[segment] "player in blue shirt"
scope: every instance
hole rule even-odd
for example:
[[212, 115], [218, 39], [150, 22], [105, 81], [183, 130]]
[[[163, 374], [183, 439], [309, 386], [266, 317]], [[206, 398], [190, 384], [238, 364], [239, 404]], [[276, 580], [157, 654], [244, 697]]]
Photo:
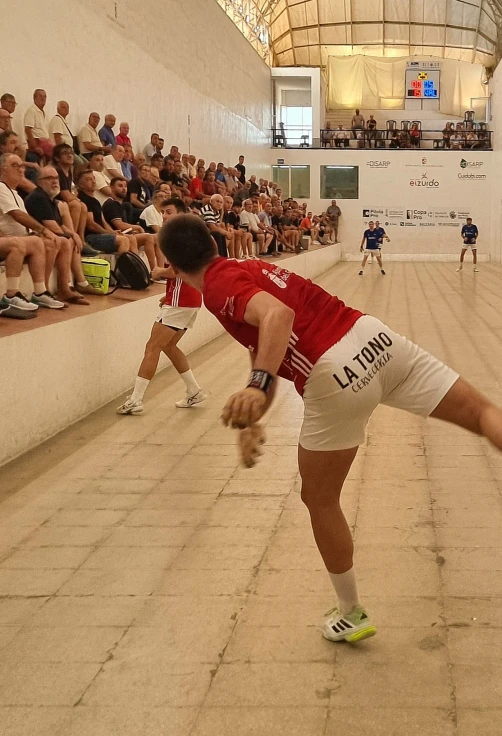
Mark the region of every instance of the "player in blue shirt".
[[[390, 238], [388, 237], [384, 228], [380, 226], [380, 223], [377, 219], [375, 222], [375, 229], [378, 233], [379, 245], [380, 252], [384, 239], [390, 242]], [[370, 259], [369, 263], [372, 264], [375, 259], [375, 254], [372, 252], [370, 255]]]
[[464, 244], [461, 251], [460, 260], [460, 266], [455, 270], [461, 271], [463, 267], [464, 257], [467, 250], [470, 247], [472, 251], [473, 259], [473, 268], [474, 272], [479, 272], [477, 265], [477, 240], [479, 233], [477, 226], [472, 222], [472, 218], [468, 217], [466, 220], [466, 224], [463, 225], [461, 232], [461, 236]]
[[369, 224], [369, 228], [364, 232], [360, 248], [360, 251], [364, 253], [363, 259], [359, 273], [359, 275], [363, 275], [365, 266], [369, 256], [372, 252], [376, 257], [381, 270], [382, 275], [386, 275], [383, 268], [381, 254], [381, 246], [380, 233], [376, 230], [374, 222], [370, 220]]

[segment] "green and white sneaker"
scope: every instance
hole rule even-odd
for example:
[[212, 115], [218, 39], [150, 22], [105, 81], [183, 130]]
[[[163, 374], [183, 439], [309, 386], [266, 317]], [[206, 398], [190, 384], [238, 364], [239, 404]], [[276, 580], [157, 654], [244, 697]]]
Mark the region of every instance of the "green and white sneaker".
[[360, 606], [355, 606], [349, 614], [344, 615], [335, 607], [326, 614], [327, 617], [323, 625], [322, 631], [324, 638], [334, 642], [341, 641], [346, 641], [350, 643], [354, 643], [376, 635], [376, 627], [372, 625], [368, 616], [364, 609]]

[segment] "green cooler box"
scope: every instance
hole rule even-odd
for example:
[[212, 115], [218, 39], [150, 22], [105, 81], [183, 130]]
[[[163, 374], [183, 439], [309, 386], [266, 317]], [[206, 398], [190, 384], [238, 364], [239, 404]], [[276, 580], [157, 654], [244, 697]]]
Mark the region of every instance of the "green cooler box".
[[88, 257], [85, 257], [81, 259], [83, 271], [90, 285], [104, 294], [108, 294], [111, 267], [109, 262], [104, 259]]

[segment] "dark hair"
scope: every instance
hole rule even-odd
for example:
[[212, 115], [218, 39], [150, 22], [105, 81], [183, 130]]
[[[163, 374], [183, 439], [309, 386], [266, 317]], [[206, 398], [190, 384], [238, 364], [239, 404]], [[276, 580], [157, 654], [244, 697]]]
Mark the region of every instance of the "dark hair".
[[64, 143], [63, 143], [56, 145], [53, 150], [52, 157], [54, 161], [58, 162], [62, 153], [67, 149], [71, 150], [73, 154], [73, 149], [71, 145]]
[[126, 181], [127, 183], [127, 179], [124, 177], [120, 177], [113, 177], [110, 182], [110, 187], [114, 186], [115, 183], [119, 181]]
[[4, 93], [0, 98], [0, 103], [6, 102], [6, 101], [15, 99], [14, 95], [13, 95], [9, 93]]
[[76, 180], [78, 186], [83, 176], [90, 173], [93, 174], [95, 173], [90, 169], [86, 168], [87, 169], [83, 169], [77, 173]]
[[188, 212], [187, 208], [183, 201], [180, 198], [172, 197], [167, 199], [162, 202], [161, 206], [164, 207], [171, 205], [175, 207], [178, 213], [183, 214]]
[[[158, 236], [159, 245], [167, 260], [176, 268], [187, 273], [195, 273], [213, 261], [217, 255], [217, 246], [206, 225], [200, 217], [190, 214], [181, 214], [163, 225]], [[175, 203], [169, 199], [169, 203]]]
[[99, 149], [101, 150], [96, 150], [92, 151], [89, 157], [89, 160], [99, 155], [104, 155], [103, 150]]
[[17, 135], [14, 131], [5, 131], [0, 134], [0, 146], [4, 146], [8, 141], [10, 137], [14, 136], [18, 136]]

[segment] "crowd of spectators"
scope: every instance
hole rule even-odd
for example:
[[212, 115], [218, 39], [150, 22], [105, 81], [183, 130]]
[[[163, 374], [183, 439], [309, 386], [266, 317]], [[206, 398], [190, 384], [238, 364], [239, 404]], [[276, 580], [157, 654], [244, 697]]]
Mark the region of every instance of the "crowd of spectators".
[[[89, 304], [88, 295], [101, 295], [87, 281], [82, 269], [81, 257], [144, 251], [151, 272], [165, 262], [157, 243], [157, 234], [162, 224], [163, 207], [169, 198], [181, 198], [188, 209], [201, 217], [211, 232], [221, 255], [241, 258], [276, 257], [285, 251], [301, 252], [303, 235], [310, 234], [316, 241], [324, 232], [321, 218], [312, 218], [306, 207], [291, 199], [283, 201], [281, 189], [274, 182], [247, 175], [244, 154], [234, 166], [205, 160], [182, 152], [173, 144], [165, 154], [164, 140], [159, 133], [152, 133], [149, 141], [141, 150], [133, 151], [129, 122], [118, 122], [114, 114], [105, 115], [103, 125], [98, 112], [90, 112], [87, 121], [78, 131], [72, 130], [67, 119], [71, 108], [66, 100], [59, 101], [52, 118], [45, 113], [47, 97], [44, 90], [37, 89], [23, 119], [25, 143], [12, 124], [17, 103], [13, 94], [5, 93], [0, 97], [0, 261], [6, 272], [6, 291], [0, 302], [0, 312], [7, 316], [33, 316], [39, 307], [61, 309], [71, 304]], [[24, 261], [33, 279], [33, 294], [29, 300], [19, 289]], [[57, 276], [57, 294], [49, 293], [49, 281], [54, 268]]]

